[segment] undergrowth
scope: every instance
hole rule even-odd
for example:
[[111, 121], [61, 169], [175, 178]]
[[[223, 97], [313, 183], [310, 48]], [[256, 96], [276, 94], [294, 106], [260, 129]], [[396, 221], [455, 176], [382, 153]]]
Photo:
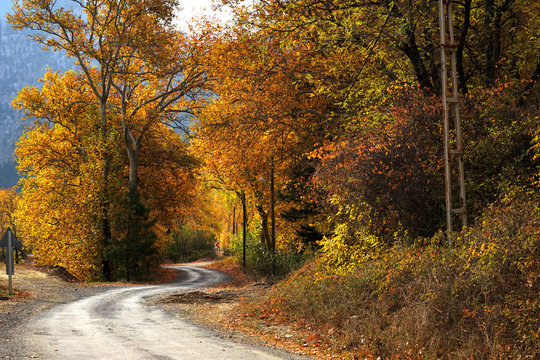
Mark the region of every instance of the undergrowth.
[[232, 280], [220, 286], [223, 287], [242, 287], [255, 282], [257, 280], [244, 270], [233, 257], [226, 257], [218, 261], [213, 263], [207, 266], [229, 274], [232, 276]]
[[12, 291], [12, 295], [9, 295], [9, 290], [8, 286], [4, 285], [0, 285], [0, 300], [8, 300], [13, 299], [26, 298], [30, 296], [31, 295], [23, 291], [13, 288]]
[[444, 242], [442, 234], [413, 245], [396, 245], [357, 260], [354, 265], [344, 268], [328, 265], [333, 263], [323, 254], [274, 287], [266, 297], [250, 305], [254, 316], [278, 314], [294, 321], [316, 324], [322, 328], [331, 328], [341, 335], [341, 349], [345, 349], [351, 358], [365, 357], [387, 359], [537, 359], [540, 355], [539, 339], [540, 333], [540, 209], [538, 201], [521, 197], [505, 200], [490, 208], [476, 226], [456, 242], [452, 249], [441, 246]]
[[186, 226], [172, 234], [173, 241], [169, 244], [165, 252], [165, 257], [169, 260], [175, 262], [189, 262], [204, 258], [211, 258], [215, 257], [215, 246], [216, 240], [215, 236], [205, 231], [191, 228]]
[[[285, 251], [279, 250], [271, 251], [265, 248], [254, 234], [249, 233], [246, 242], [246, 259], [244, 271], [255, 279], [268, 279], [271, 281], [276, 281], [282, 279], [287, 275], [303, 266], [306, 261], [313, 256], [311, 252], [298, 253], [293, 251]], [[243, 248], [241, 236], [232, 236], [227, 251], [237, 264], [243, 264]]]
[[8, 288], [2, 285], [0, 285], [0, 299], [7, 299], [7, 298], [9, 294]]

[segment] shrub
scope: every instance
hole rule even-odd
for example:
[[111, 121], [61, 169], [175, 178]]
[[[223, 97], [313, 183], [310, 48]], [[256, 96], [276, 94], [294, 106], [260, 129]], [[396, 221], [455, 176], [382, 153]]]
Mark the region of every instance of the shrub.
[[[246, 270], [257, 278], [266, 277], [270, 277], [276, 280], [284, 277], [291, 272], [300, 268], [311, 255], [307, 252], [299, 253], [287, 250], [277, 250], [274, 252], [267, 250], [259, 240], [259, 237], [249, 232], [246, 240]], [[241, 234], [231, 237], [228, 249], [237, 263], [242, 264], [243, 258], [243, 242]]]
[[539, 352], [540, 321], [538, 315], [540, 308], [540, 203], [533, 195], [508, 197], [489, 208], [476, 226], [451, 249], [440, 247], [442, 233], [437, 234], [423, 245], [407, 246], [397, 244], [375, 256], [355, 257], [353, 265], [336, 267], [328, 258], [336, 255], [324, 253], [279, 284], [257, 306], [260, 310], [277, 308], [292, 318], [338, 329], [345, 335], [344, 347], [357, 355], [369, 353], [384, 358], [498, 359], [503, 358], [533, 359]]
[[166, 258], [174, 262], [188, 262], [197, 260], [203, 258], [211, 258], [216, 256], [216, 251], [215, 244], [217, 240], [214, 235], [206, 231], [194, 229], [186, 226], [172, 234], [173, 240], [166, 249], [165, 254]]
[[[354, 228], [357, 224], [368, 229], [391, 246], [394, 232], [404, 230], [414, 237], [431, 237], [444, 225], [444, 190], [440, 115], [441, 111], [441, 99], [435, 96], [428, 96], [420, 89], [406, 87], [402, 89], [389, 88], [388, 99], [369, 111], [361, 126], [314, 152], [312, 156], [321, 158], [313, 177], [313, 185], [319, 194], [319, 200], [335, 223], [348, 223]], [[530, 105], [524, 106], [517, 101], [523, 94], [524, 83], [506, 83], [489, 89], [484, 88], [472, 90], [470, 94], [460, 98], [460, 111], [462, 120], [468, 213], [472, 222], [481, 215], [485, 208], [495, 201], [510, 188], [530, 183], [532, 174], [538, 176], [540, 161], [539, 92], [534, 90], [529, 96]], [[361, 217], [349, 216], [363, 206]], [[386, 121], [377, 122], [381, 118]]]

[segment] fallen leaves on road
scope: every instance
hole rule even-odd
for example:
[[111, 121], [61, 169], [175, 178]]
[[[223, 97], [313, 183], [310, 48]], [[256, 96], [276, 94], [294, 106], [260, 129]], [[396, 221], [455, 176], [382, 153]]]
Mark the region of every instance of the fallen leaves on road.
[[178, 304], [182, 303], [187, 304], [218, 303], [228, 303], [237, 301], [240, 295], [246, 292], [241, 290], [230, 289], [226, 290], [220, 290], [213, 292], [194, 291], [172, 294], [169, 295], [159, 300], [158, 303], [165, 304]]
[[[271, 285], [263, 283], [249, 282], [249, 278], [237, 267], [228, 263], [226, 267], [213, 265], [212, 267], [230, 273], [235, 278], [232, 282], [213, 289], [206, 289], [173, 294], [153, 301], [152, 305], [159, 304], [168, 310], [183, 315], [187, 315], [191, 320], [209, 327], [230, 338], [249, 338], [249, 341], [279, 347], [300, 354], [307, 355], [315, 359], [356, 359], [344, 345], [344, 334], [333, 328], [324, 328], [308, 323], [289, 319], [276, 309], [268, 309], [264, 312], [253, 308], [254, 300], [264, 295]], [[366, 358], [371, 359], [367, 353]]]

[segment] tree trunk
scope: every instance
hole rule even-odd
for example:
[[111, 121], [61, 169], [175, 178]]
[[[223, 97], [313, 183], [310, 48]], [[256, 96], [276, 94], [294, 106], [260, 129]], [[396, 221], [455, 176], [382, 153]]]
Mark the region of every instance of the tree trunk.
[[510, 8], [514, 2], [514, 0], [506, 0], [499, 6], [496, 5], [495, 0], [486, 0], [485, 5], [484, 27], [485, 35], [487, 40], [485, 56], [486, 57], [485, 72], [486, 86], [493, 86], [497, 77], [497, 65], [501, 57], [502, 18], [504, 13], [510, 11]]
[[[111, 161], [111, 157], [106, 149], [102, 154], [103, 158], [102, 180], [103, 182], [102, 197], [100, 206], [101, 208], [100, 220], [101, 226], [101, 232], [103, 251], [108, 247], [111, 242], [112, 237], [111, 226], [109, 217], [110, 207], [110, 202], [108, 198], [109, 177]], [[107, 135], [106, 122], [106, 103], [102, 101], [100, 107], [100, 132], [103, 139], [105, 139]], [[112, 271], [111, 264], [102, 253], [102, 274], [107, 281], [112, 281]]]
[[[124, 131], [124, 138], [129, 164], [129, 177], [128, 181], [129, 199], [129, 204], [126, 231], [126, 238], [128, 242], [138, 235], [132, 233], [138, 228], [136, 222], [138, 220], [135, 214], [139, 199], [138, 186], [138, 161], [141, 147], [140, 144], [140, 138], [136, 139], [134, 137], [130, 130], [126, 128]], [[129, 247], [126, 247], [125, 262], [126, 260], [126, 272], [127, 280], [130, 281], [132, 266], [129, 251]]]
[[236, 233], [236, 206], [233, 207], [232, 222], [232, 234], [235, 235]]
[[245, 193], [243, 192], [242, 192], [241, 196], [243, 215], [243, 248], [242, 259], [242, 263], [245, 268], [246, 265], [246, 246], [247, 226], [247, 210]]
[[484, 73], [486, 81], [486, 85], [489, 86], [493, 85], [496, 75], [496, 65], [497, 51], [496, 47], [497, 39], [497, 34], [495, 20], [495, 7], [494, 0], [486, 0], [484, 9], [485, 13], [484, 20], [484, 27], [486, 40], [485, 53], [485, 68]]
[[264, 211], [263, 207], [259, 205], [259, 206], [256, 207], [261, 218], [261, 228], [262, 226], [261, 235], [261, 242], [265, 247], [268, 250], [272, 249], [271, 248], [271, 243], [269, 231], [268, 217], [269, 217], [268, 213]]
[[408, 26], [405, 31], [407, 38], [407, 42], [403, 44], [400, 48], [405, 54], [409, 59], [413, 67], [416, 78], [419, 83], [422, 87], [430, 90], [433, 89], [433, 85], [429, 77], [429, 75], [424, 63], [417, 45], [414, 30]]
[[129, 129], [124, 129], [124, 139], [129, 162], [129, 191], [134, 192], [138, 191], [138, 161], [140, 153], [141, 148], [140, 143], [140, 138], [135, 139]]

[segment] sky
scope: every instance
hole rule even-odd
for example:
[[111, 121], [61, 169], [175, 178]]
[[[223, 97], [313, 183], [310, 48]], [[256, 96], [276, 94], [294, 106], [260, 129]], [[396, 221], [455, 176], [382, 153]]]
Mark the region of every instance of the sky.
[[[215, 16], [222, 21], [226, 21], [230, 18], [230, 14], [226, 11], [212, 11], [212, 0], [179, 0], [183, 9], [178, 13], [177, 24], [182, 30], [187, 30], [186, 21], [188, 21], [195, 16], [207, 15], [210, 16]], [[0, 15], [4, 17], [7, 12], [11, 10], [11, 0], [0, 0]], [[2, 22], [6, 22], [3, 18]]]
[[183, 9], [179, 12], [177, 17], [178, 21], [178, 25], [183, 29], [185, 22], [191, 20], [193, 17], [205, 15], [206, 16], [213, 16], [217, 17], [220, 21], [227, 21], [231, 17], [230, 13], [225, 9], [220, 11], [216, 11], [212, 10], [212, 0], [180, 0], [180, 4]]
[[9, 10], [11, 10], [11, 1], [7, 0], [0, 0], [0, 16], [1, 14], [3, 18]]

